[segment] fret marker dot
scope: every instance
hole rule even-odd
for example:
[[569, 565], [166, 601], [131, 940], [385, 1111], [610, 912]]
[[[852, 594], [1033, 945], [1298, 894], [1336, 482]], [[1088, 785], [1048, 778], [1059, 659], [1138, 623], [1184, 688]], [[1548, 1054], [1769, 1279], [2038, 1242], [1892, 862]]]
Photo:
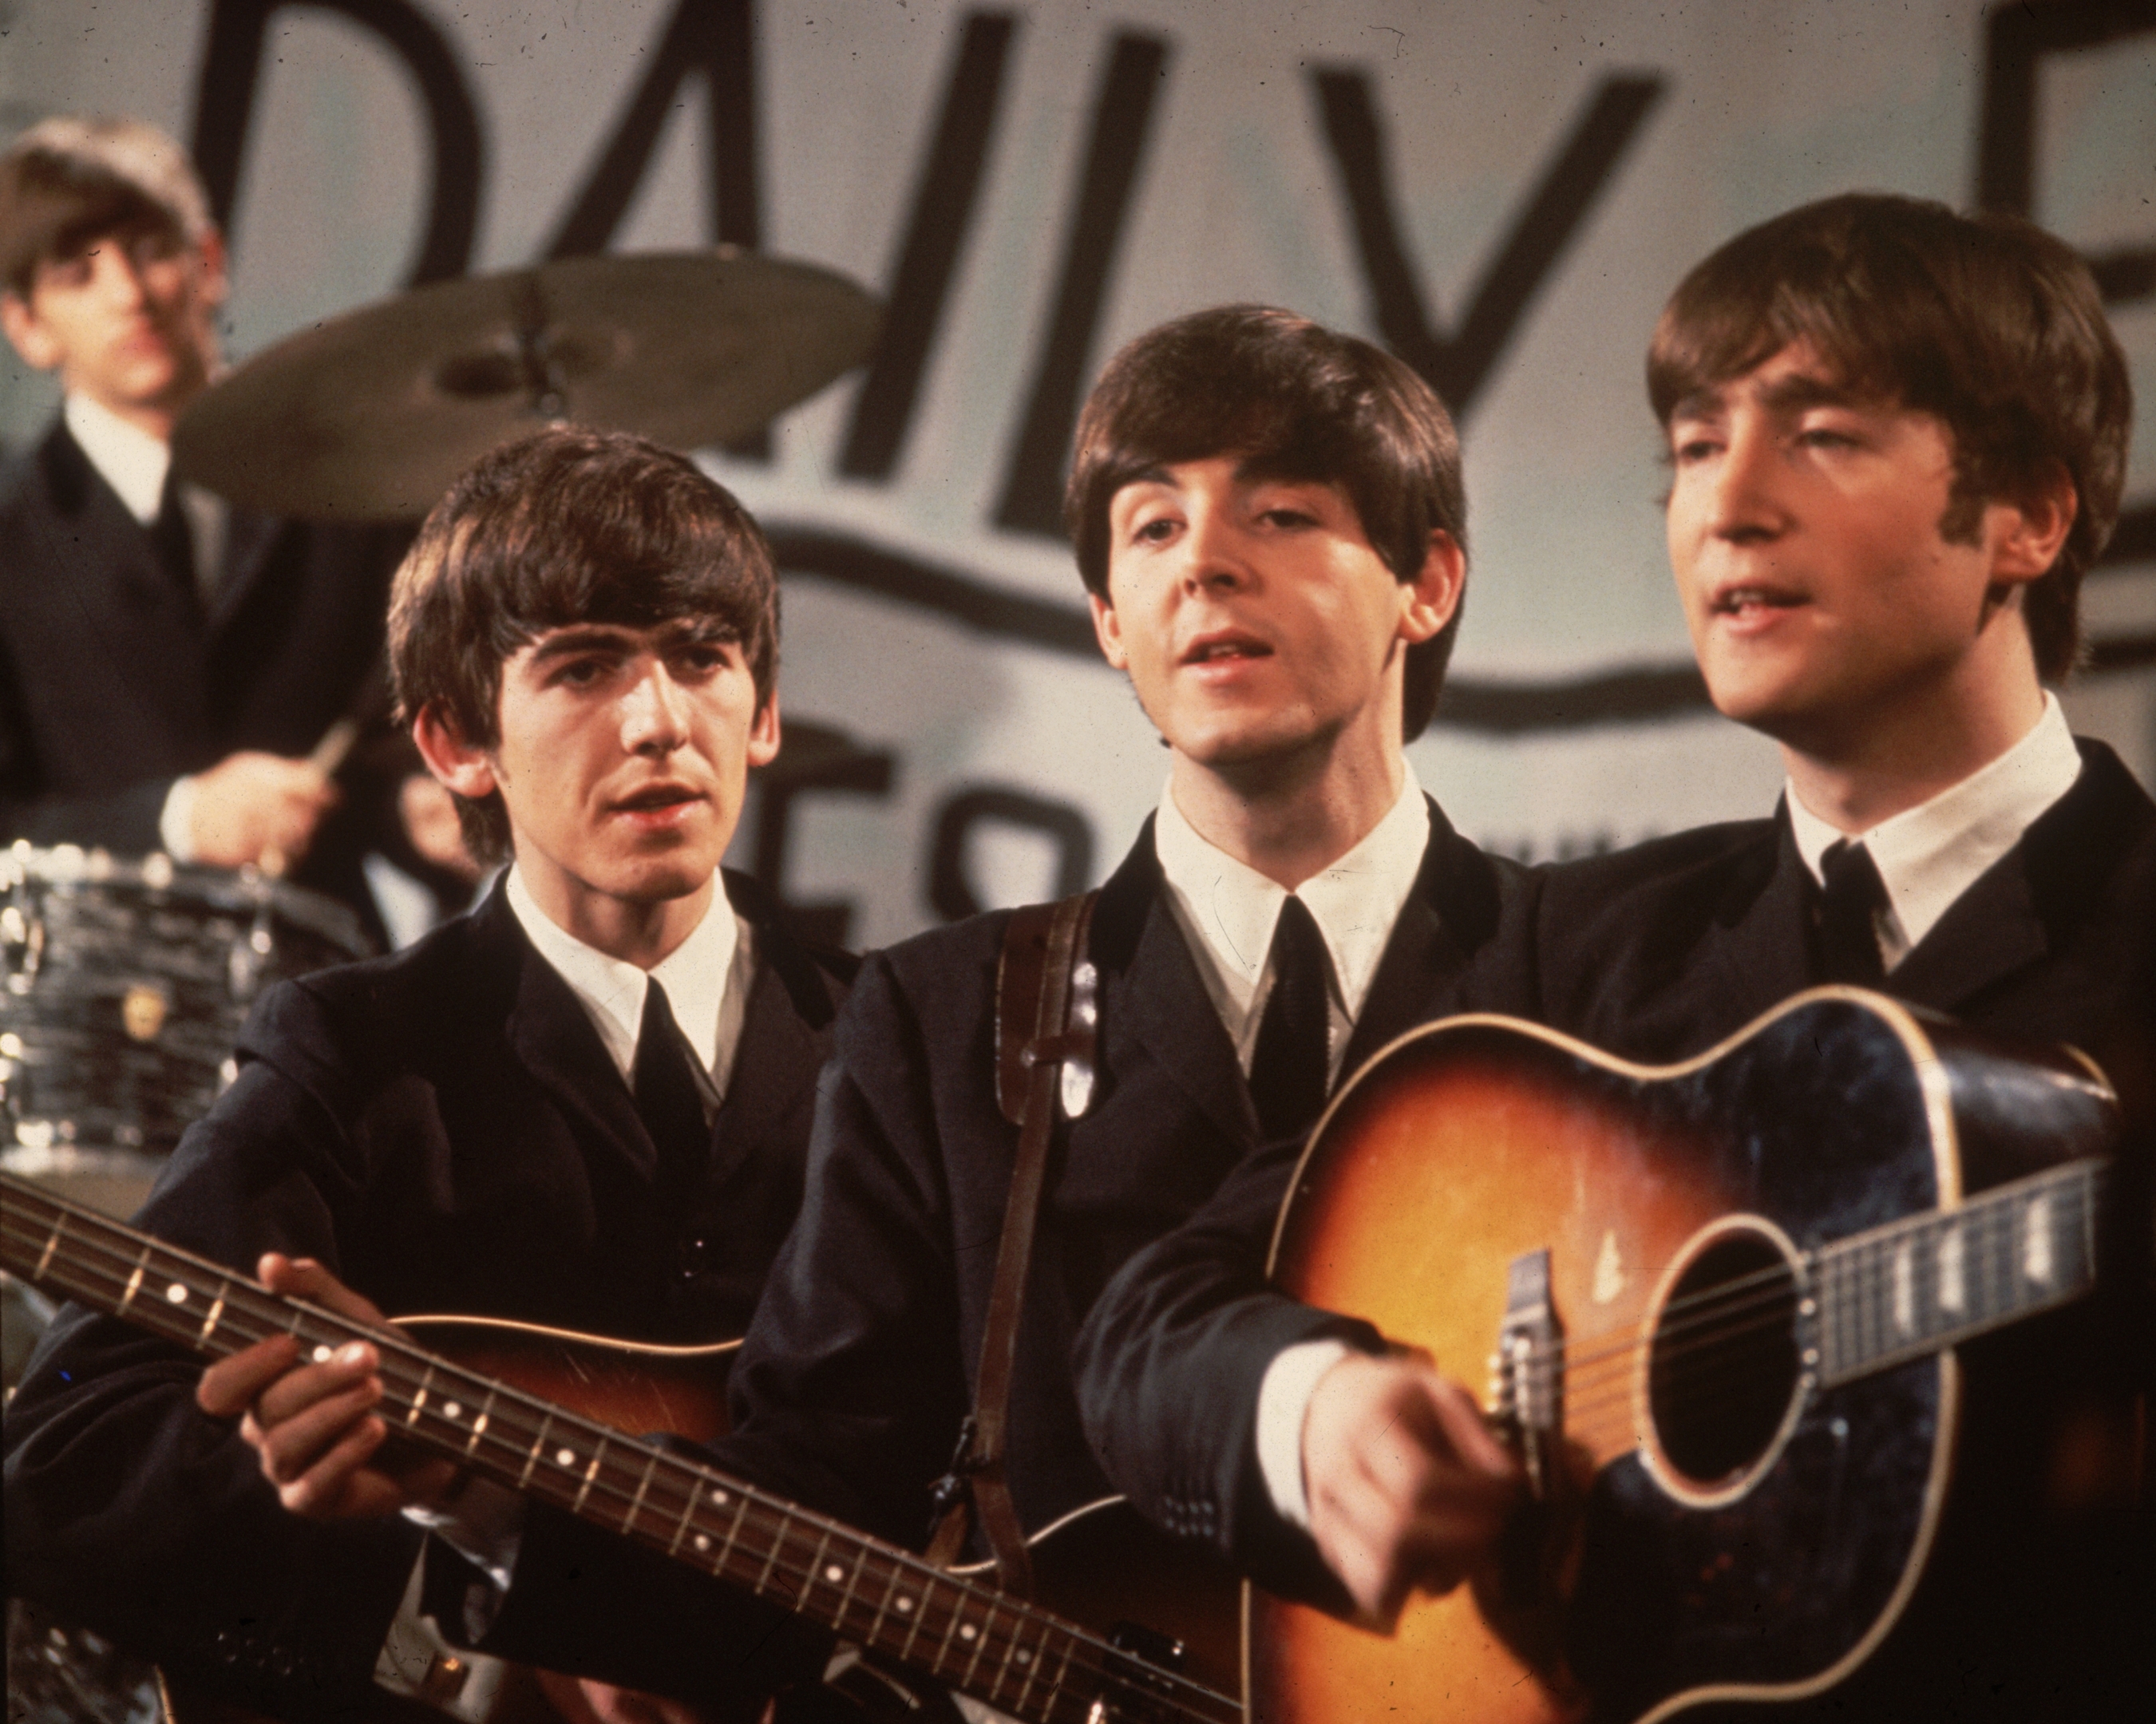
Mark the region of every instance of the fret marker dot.
[[1021, 1666], [1029, 1665], [1032, 1655], [1029, 1650], [1019, 1649], [1014, 1654], [1014, 1661]]
[[834, 1563], [827, 1566], [824, 1573], [826, 1580], [835, 1584], [844, 1578], [844, 1570], [839, 1565]]
[[962, 1639], [970, 1642], [976, 1638], [977, 1631], [975, 1625], [969, 1624], [961, 1625], [959, 1635]]
[[696, 1548], [701, 1552], [708, 1552], [711, 1546], [711, 1540], [707, 1535], [699, 1533], [696, 1535], [693, 1542]]
[[312, 1362], [317, 1363], [327, 1362], [331, 1355], [331, 1348], [326, 1345], [316, 1345], [311, 1356]]
[[711, 1501], [715, 1506], [722, 1507], [728, 1502], [729, 1497], [726, 1492], [715, 1491], [711, 1494]]
[[459, 1403], [453, 1400], [444, 1403], [442, 1408], [442, 1416], [447, 1419], [454, 1421], [461, 1417], [462, 1409]]
[[556, 1458], [558, 1465], [566, 1467], [572, 1465], [576, 1458], [572, 1450], [565, 1447], [557, 1450]]
[[914, 1601], [909, 1597], [901, 1596], [896, 1599], [895, 1608], [901, 1614], [910, 1614], [914, 1607]]
[[188, 1296], [188, 1290], [183, 1284], [174, 1282], [168, 1286], [166, 1296], [169, 1302], [177, 1306], [185, 1303]]

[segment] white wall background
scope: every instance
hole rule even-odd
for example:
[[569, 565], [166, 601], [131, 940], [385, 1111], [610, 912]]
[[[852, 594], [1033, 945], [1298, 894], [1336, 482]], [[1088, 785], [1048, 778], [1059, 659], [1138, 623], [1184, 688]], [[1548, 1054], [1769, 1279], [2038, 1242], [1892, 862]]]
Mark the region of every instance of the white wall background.
[[[1432, 321], [1450, 329], [1502, 237], [1602, 79], [1651, 74], [1665, 89], [1521, 320], [1466, 423], [1474, 572], [1455, 675], [1486, 684], [1539, 683], [1689, 662], [1661, 541], [1657, 444], [1640, 381], [1655, 312], [1683, 269], [1741, 227], [1810, 198], [1866, 187], [1972, 202], [1985, 73], [1982, 5], [1518, 3], [1009, 0], [1016, 25], [979, 198], [900, 458], [887, 483], [838, 475], [857, 381], [846, 379], [781, 420], [768, 464], [714, 456], [714, 469], [773, 526], [839, 531], [983, 584], [1075, 608], [1080, 588], [1060, 544], [993, 524], [1005, 469], [1050, 321], [1099, 82], [1119, 31], [1161, 38], [1168, 55], [1085, 377], [1121, 341], [1182, 310], [1231, 299], [1270, 300], [1370, 335], [1376, 318], [1310, 77], [1314, 67], [1359, 69], [1383, 126], [1400, 235]], [[811, 794], [797, 802], [785, 885], [793, 896], [850, 900], [855, 942], [880, 944], [929, 922], [927, 861], [936, 810], [968, 787], [1007, 785], [1081, 809], [1095, 834], [1094, 873], [1111, 866], [1158, 793], [1165, 760], [1125, 688], [1097, 662], [998, 639], [912, 604], [798, 572], [787, 581], [785, 711], [896, 757], [888, 795]], [[273, 15], [235, 208], [229, 350], [241, 357], [311, 322], [394, 290], [411, 269], [434, 164], [409, 73], [372, 31], [326, 8], [293, 4]], [[764, 0], [754, 8], [764, 244], [887, 287], [964, 20], [979, 9], [932, 0]], [[603, 150], [674, 11], [675, 0], [408, 0], [443, 35], [475, 99], [484, 141], [474, 269], [506, 269], [537, 256]], [[1440, 726], [1413, 749], [1418, 770], [1466, 832], [1496, 846], [1545, 854], [1764, 810], [1779, 782], [1770, 747], [1704, 712], [1673, 720], [1494, 735]], [[53, 110], [128, 110], [192, 136], [210, 0], [0, 0], [0, 136]], [[2156, 8], [2137, 33], [2046, 61], [2037, 85], [2035, 215], [2092, 253], [2156, 248]], [[706, 244], [705, 90], [688, 82], [613, 249], [665, 249]], [[2083, 680], [2069, 707], [2156, 779], [2156, 672], [2146, 667]], [[968, 863], [983, 898], [1006, 901], [1054, 890], [1053, 847], [1020, 829], [980, 828]], [[2128, 500], [2156, 503], [2156, 298], [2115, 308], [2142, 399]], [[2093, 580], [2088, 608], [2099, 637], [2156, 637], [2156, 567]], [[33, 438], [51, 405], [45, 380], [0, 371], [0, 439]]]

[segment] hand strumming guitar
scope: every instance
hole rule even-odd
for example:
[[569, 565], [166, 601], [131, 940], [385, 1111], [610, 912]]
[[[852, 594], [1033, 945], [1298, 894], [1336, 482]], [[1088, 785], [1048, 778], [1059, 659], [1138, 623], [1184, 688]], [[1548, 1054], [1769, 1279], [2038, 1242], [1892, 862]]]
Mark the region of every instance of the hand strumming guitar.
[[1520, 1497], [1521, 1475], [1513, 1459], [1487, 1429], [1473, 1399], [1465, 1389], [1415, 1358], [1353, 1354], [1322, 1377], [1306, 1410], [1301, 1437], [1302, 1466], [1312, 1535], [1325, 1561], [1369, 1619], [1389, 1627], [1412, 1590], [1443, 1593], [1460, 1583], [1491, 1556], [1507, 1515]]

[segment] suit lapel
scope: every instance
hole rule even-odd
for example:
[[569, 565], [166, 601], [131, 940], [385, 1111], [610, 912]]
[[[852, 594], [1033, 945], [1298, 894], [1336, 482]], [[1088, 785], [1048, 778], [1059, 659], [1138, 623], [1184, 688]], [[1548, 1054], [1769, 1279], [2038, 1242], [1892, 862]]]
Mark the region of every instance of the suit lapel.
[[516, 969], [516, 992], [504, 1029], [512, 1054], [565, 1113], [587, 1123], [592, 1137], [647, 1183], [656, 1178], [657, 1156], [625, 1083], [571, 988], [524, 937], [499, 882], [479, 914], [490, 921], [485, 937], [500, 945], [503, 962]]
[[[121, 672], [131, 694], [161, 713], [174, 734], [190, 740], [203, 733], [207, 725], [201, 626], [198, 617], [167, 581], [148, 535], [95, 469], [62, 423], [55, 427], [41, 452], [58, 518], [41, 548], [49, 580], [66, 584], [64, 593], [52, 595], [79, 638], [94, 639]], [[69, 540], [66, 546], [49, 541], [59, 534]]]
[[1814, 975], [1808, 931], [1811, 914], [1808, 874], [1794, 844], [1785, 808], [1778, 805], [1776, 816], [1757, 849], [1737, 866], [1710, 922], [1702, 954], [1711, 983], [1725, 1007], [1718, 1017], [1728, 1030], [1741, 1027], [1811, 983]]
[[2019, 843], [1967, 889], [1892, 972], [1887, 985], [1896, 995], [1941, 1010], [1957, 1011], [1984, 989], [2047, 956], [2082, 916], [2135, 835], [2138, 788], [2110, 750], [2083, 741], [2084, 767], [2071, 788], [2031, 824]]
[[285, 525], [283, 521], [234, 506], [228, 510], [225, 542], [218, 584], [213, 596], [208, 625], [208, 632], [213, 637], [222, 634], [249, 600], [271, 562], [271, 552]]
[[715, 1189], [795, 1115], [829, 1053], [829, 1027], [835, 1012], [815, 963], [783, 928], [774, 906], [752, 881], [730, 873], [724, 876], [728, 906], [750, 922], [754, 931], [756, 970], [725, 1097], [716, 1119], [709, 1184]]
[[1115, 1045], [1126, 1036], [1142, 1048], [1218, 1128], [1237, 1142], [1255, 1141], [1255, 1114], [1233, 1049], [1168, 901], [1154, 848], [1152, 820], [1148, 816], [1132, 850], [1103, 888], [1089, 941], [1089, 952], [1101, 972], [1103, 988], [1102, 1026], [1111, 1072], [1125, 1065]]
[[1431, 829], [1415, 887], [1403, 905], [1339, 1068], [1343, 1080], [1397, 1035], [1454, 1007], [1449, 994], [1468, 959], [1496, 930], [1501, 895], [1495, 865], [1480, 849], [1458, 835], [1435, 803], [1427, 799]]

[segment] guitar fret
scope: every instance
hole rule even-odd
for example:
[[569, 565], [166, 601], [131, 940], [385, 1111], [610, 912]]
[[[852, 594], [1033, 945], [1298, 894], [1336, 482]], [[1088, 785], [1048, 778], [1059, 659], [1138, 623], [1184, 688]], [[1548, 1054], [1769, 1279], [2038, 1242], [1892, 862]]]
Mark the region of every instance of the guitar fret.
[[146, 1245], [138, 1258], [133, 1270], [126, 1285], [125, 1290], [114, 1314], [118, 1316], [126, 1316], [142, 1284], [149, 1252]]
[[221, 1281], [197, 1337], [198, 1347], [206, 1346], [209, 1342], [220, 1322], [225, 1308], [226, 1296], [230, 1288], [229, 1280]]
[[[738, 1496], [732, 1523], [724, 1538], [715, 1573], [721, 1571], [733, 1555], [751, 1504], [751, 1499], [747, 1494]], [[724, 1506], [723, 1494], [714, 1492], [715, 1505]]]
[[831, 1537], [830, 1531], [827, 1528], [807, 1567], [802, 1587], [796, 1597], [796, 1603], [805, 1607], [807, 1599], [821, 1577], [820, 1573]]
[[699, 1476], [692, 1481], [691, 1488], [666, 1552], [670, 1557], [676, 1553], [694, 1515], [697, 1497], [703, 1489], [704, 1480]]
[[[570, 1510], [571, 1514], [581, 1514], [593, 1483], [599, 1470], [607, 1448], [606, 1439], [602, 1438], [583, 1475], [583, 1480]], [[566, 1469], [573, 1465], [573, 1455], [565, 1448], [562, 1464]]]
[[552, 1414], [550, 1411], [543, 1419], [531, 1444], [522, 1470], [519, 1476], [517, 1488], [521, 1491], [529, 1483], [545, 1444], [552, 1422]]
[[782, 1508], [779, 1511], [778, 1523], [770, 1541], [769, 1549], [762, 1570], [753, 1583], [754, 1590], [760, 1595], [766, 1594], [769, 1578], [776, 1567], [782, 1547], [789, 1533], [793, 1516], [790, 1510]]
[[624, 1532], [633, 1532], [637, 1516], [644, 1501], [661, 1457], [655, 1450], [647, 1461], [636, 1491], [622, 1522]]
[[63, 1212], [51, 1231], [30, 1277], [33, 1280], [42, 1279], [46, 1274], [65, 1229], [69, 1217]]
[[415, 1427], [427, 1401], [433, 1378], [434, 1367], [430, 1362], [411, 1400], [410, 1408], [406, 1418], [407, 1428]]

